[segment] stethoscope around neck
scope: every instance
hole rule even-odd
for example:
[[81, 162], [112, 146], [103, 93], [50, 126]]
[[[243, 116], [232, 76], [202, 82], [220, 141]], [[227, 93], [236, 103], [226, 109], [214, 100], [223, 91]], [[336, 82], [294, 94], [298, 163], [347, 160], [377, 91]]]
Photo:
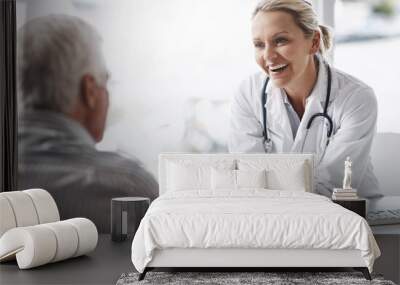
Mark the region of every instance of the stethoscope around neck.
[[[327, 112], [330, 98], [331, 88], [331, 70], [328, 64], [326, 64], [328, 81], [327, 84], [327, 91], [323, 113], [316, 113], [312, 115], [307, 123], [306, 128], [306, 134], [303, 141], [301, 152], [303, 152], [304, 144], [309, 130], [315, 118], [322, 117], [328, 121], [329, 126], [327, 132], [327, 141], [326, 145], [328, 145], [330, 137], [331, 137], [333, 129], [333, 122], [331, 118]], [[272, 148], [272, 141], [268, 133], [267, 122], [267, 116], [266, 107], [267, 95], [266, 91], [269, 80], [269, 77], [267, 77], [263, 86], [261, 94], [262, 105], [263, 115], [263, 126], [264, 148], [268, 153]]]

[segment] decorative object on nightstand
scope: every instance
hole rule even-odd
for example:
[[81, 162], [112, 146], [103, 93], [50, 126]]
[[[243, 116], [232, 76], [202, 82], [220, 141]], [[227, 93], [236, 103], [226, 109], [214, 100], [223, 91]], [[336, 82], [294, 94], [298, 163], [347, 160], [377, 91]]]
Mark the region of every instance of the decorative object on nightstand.
[[348, 200], [336, 199], [332, 199], [333, 202], [340, 205], [345, 208], [354, 212], [361, 216], [361, 217], [366, 218], [366, 200], [364, 199], [354, 199]]
[[334, 188], [333, 191], [332, 196], [332, 200], [356, 200], [359, 198], [357, 194], [357, 189], [353, 189], [351, 186], [352, 174], [351, 166], [352, 168], [352, 162], [348, 156], [344, 164], [345, 165], [344, 172], [343, 184], [342, 188]]
[[349, 210], [350, 210], [358, 214], [364, 218], [366, 217], [366, 199], [360, 199], [357, 194], [357, 190], [351, 187], [352, 173], [351, 166], [352, 168], [352, 162], [349, 156], [344, 163], [344, 175], [342, 188], [333, 188], [332, 198], [333, 202], [334, 202]]
[[359, 199], [359, 198], [357, 194], [357, 190], [355, 189], [350, 189], [334, 188], [332, 196], [332, 200], [355, 200]]
[[141, 220], [145, 214], [150, 204], [150, 199], [145, 197], [120, 197], [118, 198], [113, 198], [111, 201], [111, 237], [113, 241], [124, 241], [129, 237], [133, 237], [137, 230], [139, 226]]
[[344, 162], [345, 167], [344, 174], [343, 185], [343, 189], [352, 189], [351, 185], [352, 171], [351, 169], [352, 165], [352, 160], [351, 162], [350, 157], [347, 157], [345, 163]]

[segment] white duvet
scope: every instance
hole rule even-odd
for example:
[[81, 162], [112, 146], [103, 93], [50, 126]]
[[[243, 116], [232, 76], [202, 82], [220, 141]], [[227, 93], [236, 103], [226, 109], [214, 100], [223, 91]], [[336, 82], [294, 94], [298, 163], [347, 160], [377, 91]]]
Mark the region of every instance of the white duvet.
[[380, 251], [373, 236], [370, 228], [366, 221], [358, 215], [334, 203], [327, 198], [319, 195], [305, 192], [249, 189], [237, 191], [212, 193], [205, 191], [184, 191], [167, 193], [154, 200], [141, 223], [132, 243], [132, 261], [137, 271], [142, 272], [148, 263], [152, 260], [154, 249], [177, 248], [256, 248], [329, 249], [359, 249], [371, 273], [374, 261], [380, 255]]

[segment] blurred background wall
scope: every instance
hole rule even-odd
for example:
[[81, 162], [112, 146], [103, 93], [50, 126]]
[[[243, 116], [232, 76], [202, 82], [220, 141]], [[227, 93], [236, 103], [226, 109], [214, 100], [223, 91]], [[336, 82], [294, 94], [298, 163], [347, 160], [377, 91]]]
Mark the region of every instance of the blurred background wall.
[[[52, 13], [61, 13], [79, 16], [95, 26], [104, 40], [104, 52], [112, 77], [110, 85], [111, 103], [105, 138], [97, 145], [99, 149], [115, 150], [140, 159], [153, 174], [157, 174], [158, 153], [175, 151], [196, 152], [226, 152], [229, 116], [229, 102], [241, 81], [247, 76], [259, 70], [254, 61], [250, 32], [250, 15], [257, 1], [253, 0], [113, 0], [17, 0], [18, 26], [35, 17]], [[384, 145], [388, 137], [395, 139], [385, 144], [394, 146], [396, 158], [400, 153], [394, 145], [400, 142], [400, 117], [399, 113], [400, 93], [397, 86], [400, 75], [398, 68], [400, 44], [400, 0], [347, 1], [341, 0], [329, 0], [329, 9], [323, 9], [323, 0], [314, 0], [313, 4], [335, 27], [335, 45], [333, 55], [333, 65], [361, 79], [375, 89], [379, 105], [378, 132], [382, 133], [377, 141]], [[380, 145], [374, 149], [375, 156], [384, 157], [388, 153]], [[398, 182], [393, 179], [398, 170], [392, 169], [389, 174], [392, 186]], [[386, 158], [376, 160], [377, 165], [387, 163]], [[382, 171], [381, 176], [387, 177], [387, 171]]]

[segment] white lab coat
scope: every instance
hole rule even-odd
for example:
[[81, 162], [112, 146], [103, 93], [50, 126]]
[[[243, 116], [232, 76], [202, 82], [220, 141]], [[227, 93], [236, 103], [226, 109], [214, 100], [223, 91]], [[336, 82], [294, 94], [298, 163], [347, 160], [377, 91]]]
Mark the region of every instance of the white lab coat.
[[[330, 102], [328, 108], [328, 115], [333, 119], [333, 132], [329, 143], [326, 148], [327, 136], [327, 121], [321, 117], [317, 117], [313, 122], [305, 141], [306, 125], [312, 115], [316, 113], [322, 113], [327, 92], [327, 70], [325, 64], [319, 64], [319, 69], [317, 82], [312, 92], [306, 101], [305, 111], [296, 135], [294, 139], [282, 94], [282, 90], [275, 86], [272, 80], [268, 82], [266, 109], [268, 134], [272, 141], [271, 153], [280, 153], [301, 152], [303, 142], [303, 153], [316, 153], [315, 189], [319, 193], [330, 197], [333, 188], [342, 186], [344, 170], [344, 162], [349, 155], [352, 161], [352, 187], [358, 189], [359, 196], [371, 198], [377, 196], [381, 196], [376, 178], [373, 172], [370, 156], [370, 151], [373, 139], [376, 132], [377, 110], [377, 102], [373, 90], [367, 85], [353, 77], [331, 67], [332, 74]], [[230, 152], [259, 153], [266, 152], [263, 143], [263, 122], [261, 92], [266, 77], [264, 73], [259, 73], [252, 76], [243, 82], [232, 102], [229, 147]]]

